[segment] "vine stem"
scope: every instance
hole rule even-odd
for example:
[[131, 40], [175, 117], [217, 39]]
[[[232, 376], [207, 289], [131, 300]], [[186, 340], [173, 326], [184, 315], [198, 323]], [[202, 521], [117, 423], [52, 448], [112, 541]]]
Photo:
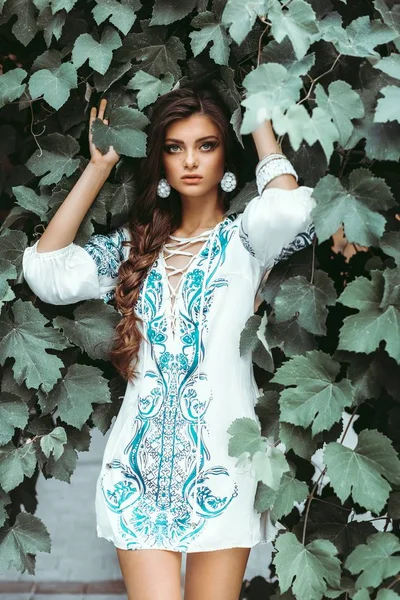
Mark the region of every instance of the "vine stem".
[[[327, 467], [325, 466], [314, 485], [312, 490], [308, 497], [307, 507], [306, 508], [305, 517], [302, 535], [302, 545], [305, 546], [306, 527], [307, 525], [310, 507], [316, 490], [320, 481], [326, 473]], [[350, 427], [357, 410], [357, 405], [353, 411], [353, 412], [343, 433], [339, 443], [342, 444], [347, 433]]]
[[394, 580], [389, 585], [386, 589], [390, 589], [395, 586], [397, 582], [400, 582], [400, 575], [396, 576]]
[[[311, 93], [311, 92], [317, 81], [329, 73], [335, 68], [336, 64], [341, 56], [341, 53], [339, 53], [330, 69], [323, 73], [319, 75], [319, 76], [312, 80], [310, 87], [305, 97], [296, 104], [299, 105], [306, 101], [310, 97]], [[307, 73], [307, 76], [311, 79], [309, 75]]]

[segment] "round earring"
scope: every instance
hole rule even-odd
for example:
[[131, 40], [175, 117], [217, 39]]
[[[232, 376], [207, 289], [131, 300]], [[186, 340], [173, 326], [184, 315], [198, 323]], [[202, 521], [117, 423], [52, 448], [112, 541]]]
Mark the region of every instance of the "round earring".
[[236, 188], [237, 182], [236, 178], [234, 174], [234, 173], [228, 171], [226, 172], [225, 172], [223, 177], [220, 183], [222, 190], [226, 192], [230, 192], [234, 190]]
[[169, 196], [170, 194], [171, 188], [169, 184], [165, 178], [161, 178], [159, 182], [157, 188], [157, 193], [159, 197], [165, 198]]

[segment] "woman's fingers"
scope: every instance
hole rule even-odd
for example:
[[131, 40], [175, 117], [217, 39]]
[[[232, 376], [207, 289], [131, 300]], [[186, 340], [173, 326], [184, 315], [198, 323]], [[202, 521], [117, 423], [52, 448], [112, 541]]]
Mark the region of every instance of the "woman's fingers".
[[104, 98], [103, 98], [100, 103], [98, 115], [98, 119], [99, 118], [103, 120], [106, 106], [107, 104], [107, 100]]

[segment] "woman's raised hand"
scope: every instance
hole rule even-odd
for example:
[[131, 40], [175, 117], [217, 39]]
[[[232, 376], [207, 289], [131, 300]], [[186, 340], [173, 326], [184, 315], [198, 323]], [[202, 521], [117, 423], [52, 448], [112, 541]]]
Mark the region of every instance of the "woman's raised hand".
[[93, 144], [91, 127], [96, 118], [98, 118], [102, 120], [104, 124], [108, 125], [108, 119], [103, 118], [107, 104], [107, 100], [103, 98], [100, 103], [98, 113], [96, 107], [92, 107], [90, 114], [89, 129], [89, 145], [91, 157], [91, 162], [97, 165], [112, 168], [117, 163], [121, 156], [115, 152], [113, 146], [110, 146], [108, 151], [106, 154], [102, 154], [98, 148]]

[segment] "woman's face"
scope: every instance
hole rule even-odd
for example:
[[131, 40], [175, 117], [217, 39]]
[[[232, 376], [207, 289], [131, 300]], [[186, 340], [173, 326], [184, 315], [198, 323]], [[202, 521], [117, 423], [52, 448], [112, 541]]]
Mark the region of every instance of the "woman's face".
[[[163, 155], [163, 164], [167, 181], [175, 189], [184, 196], [203, 196], [217, 187], [224, 174], [225, 155], [222, 136], [218, 127], [209, 116], [197, 113], [183, 119], [177, 119], [166, 128], [165, 133]], [[201, 179], [182, 179], [189, 175], [197, 175]]]

